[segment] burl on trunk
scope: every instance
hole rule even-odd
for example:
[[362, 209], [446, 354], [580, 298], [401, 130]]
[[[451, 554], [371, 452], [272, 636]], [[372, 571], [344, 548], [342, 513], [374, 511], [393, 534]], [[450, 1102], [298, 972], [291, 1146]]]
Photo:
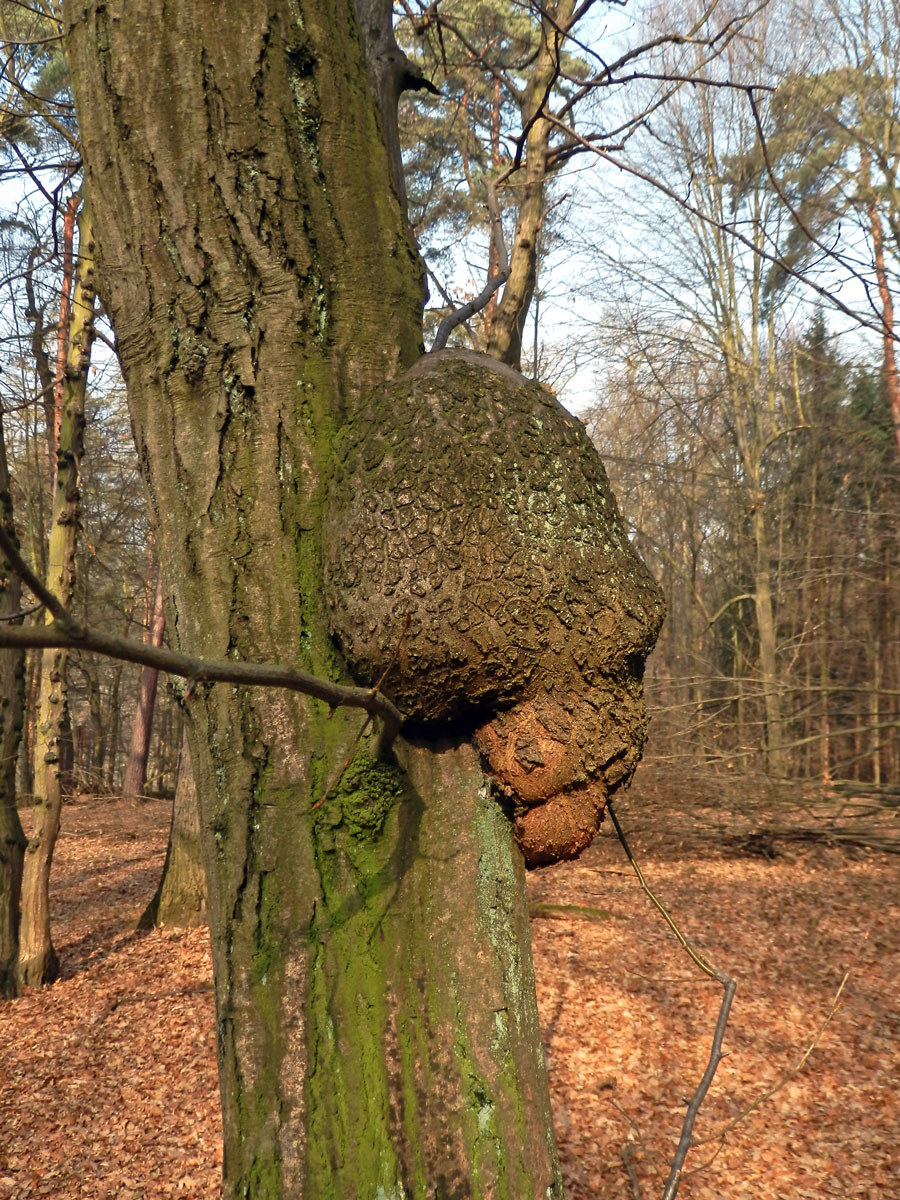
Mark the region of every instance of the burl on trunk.
[[383, 688], [408, 715], [412, 729], [472, 728], [502, 795], [510, 799], [518, 842], [530, 866], [573, 857], [589, 844], [599, 825], [608, 793], [631, 778], [646, 738], [641, 680], [646, 657], [655, 642], [663, 616], [662, 593], [632, 548], [601, 461], [579, 421], [567, 413], [548, 390], [484, 355], [448, 350], [422, 359], [397, 382], [377, 391], [358, 409], [337, 439], [325, 526], [325, 582], [332, 628], [354, 672], [362, 679], [384, 679]]

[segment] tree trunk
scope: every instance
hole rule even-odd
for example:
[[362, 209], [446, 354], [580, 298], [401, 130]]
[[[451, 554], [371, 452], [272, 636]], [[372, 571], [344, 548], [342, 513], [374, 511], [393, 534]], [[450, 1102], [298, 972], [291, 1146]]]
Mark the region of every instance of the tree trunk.
[[876, 279], [881, 304], [883, 365], [885, 393], [892, 421], [897, 449], [900, 454], [900, 376], [896, 362], [893, 302], [885, 264], [883, 228], [871, 181], [870, 152], [864, 143], [860, 143], [860, 183], [871, 231]]
[[[18, 815], [16, 784], [16, 765], [22, 736], [25, 675], [25, 655], [23, 650], [0, 649], [0, 999], [14, 991], [13, 969], [18, 947], [19, 905], [24, 853], [26, 841]], [[21, 581], [7, 566], [5, 559], [0, 554], [0, 620], [7, 621], [20, 611]], [[13, 514], [3, 424], [3, 414], [0, 410], [0, 520], [14, 539]]]
[[[159, 674], [157, 669], [145, 666], [141, 669], [139, 698], [133, 725], [131, 741], [122, 790], [124, 795], [140, 795], [143, 791], [145, 784]], [[149, 607], [146, 640], [151, 646], [158, 647], [162, 645], [165, 629], [164, 602], [162, 576], [158, 571], [152, 601]]]
[[[226, 6], [202, 0], [171, 6], [70, 2], [66, 7], [68, 49], [88, 177], [97, 200], [99, 244], [137, 440], [153, 505], [173, 639], [190, 654], [293, 662], [340, 677], [323, 610], [319, 534], [321, 487], [340, 415], [364, 392], [409, 365], [419, 353], [422, 274], [394, 189], [349, 0]], [[408, 771], [368, 759], [365, 739], [353, 772], [340, 776], [358, 735], [359, 718], [295, 696], [199, 684], [185, 693], [204, 840], [217, 1003], [227, 1197], [498, 1195], [546, 1197], [560, 1194], [528, 949], [523, 875], [506, 817], [489, 803], [478, 759], [469, 745], [409, 748]]]
[[542, 38], [540, 50], [529, 72], [521, 112], [523, 129], [527, 129], [525, 159], [521, 175], [513, 178], [520, 195], [517, 223], [509, 259], [510, 271], [501, 299], [492, 317], [487, 345], [488, 354], [518, 369], [520, 365], [524, 327], [536, 286], [540, 231], [544, 216], [550, 137], [555, 127], [543, 113], [558, 72], [564, 34], [572, 22], [574, 0], [562, 0], [554, 5], [544, 5], [541, 16]]
[[[112, 671], [112, 684], [110, 688], [109, 701], [107, 709], [108, 719], [106, 723], [105, 749], [105, 770], [103, 781], [107, 792], [114, 793], [116, 789], [117, 766], [119, 755], [119, 725], [120, 721], [119, 700], [122, 672], [122, 664], [115, 664]], [[130, 620], [123, 635], [127, 636]]]
[[182, 738], [181, 757], [165, 864], [156, 893], [138, 922], [139, 930], [157, 927], [191, 927], [206, 922], [207, 887], [203, 862], [202, 833], [196, 788], [186, 731]]
[[53, 423], [47, 429], [52, 485], [55, 490], [58, 483], [57, 457], [60, 447], [60, 435], [66, 396], [66, 374], [69, 358], [70, 317], [74, 271], [74, 242], [76, 219], [80, 201], [76, 193], [68, 198], [64, 219], [63, 246], [63, 271], [60, 294], [60, 307], [57, 331], [56, 364], [53, 392]]
[[107, 733], [103, 719], [102, 694], [97, 670], [92, 664], [85, 667], [84, 672], [87, 688], [90, 719], [87, 733], [89, 772], [85, 780], [86, 787], [93, 792], [101, 792], [104, 786], [104, 771], [107, 741]]
[[759, 642], [759, 673], [764, 702], [767, 770], [780, 777], [787, 772], [784, 748], [784, 723], [780, 681], [777, 665], [777, 634], [774, 601], [772, 591], [770, 557], [764, 510], [759, 502], [752, 515], [755, 554], [754, 575], [754, 596], [757, 631]]
[[[18, 990], [51, 982], [58, 972], [58, 960], [51, 939], [49, 904], [49, 877], [61, 818], [64, 741], [68, 735], [66, 678], [68, 651], [56, 648], [43, 654], [35, 751], [33, 827], [25, 855], [21, 899], [22, 909], [16, 977]], [[80, 471], [83, 443], [85, 397], [92, 342], [95, 293], [91, 230], [90, 203], [85, 195], [79, 219], [79, 253], [69, 331], [67, 362], [63, 387], [63, 404], [57, 456], [57, 470], [48, 558], [48, 585], [67, 607], [74, 595], [76, 538], [78, 526]]]

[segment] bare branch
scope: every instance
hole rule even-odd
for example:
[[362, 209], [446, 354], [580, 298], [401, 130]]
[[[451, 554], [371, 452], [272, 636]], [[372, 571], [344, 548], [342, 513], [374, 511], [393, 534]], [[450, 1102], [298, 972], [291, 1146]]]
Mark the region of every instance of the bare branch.
[[611, 800], [607, 800], [607, 805], [616, 833], [643, 890], [664, 919], [688, 955], [705, 974], [723, 985], [723, 996], [706, 1069], [688, 1105], [678, 1145], [672, 1161], [662, 1200], [675, 1200], [683, 1175], [683, 1168], [686, 1157], [693, 1144], [693, 1130], [699, 1111], [712, 1083], [719, 1064], [724, 1056], [722, 1046], [737, 986], [737, 981], [713, 966], [691, 945], [675, 923], [670, 914], [648, 885], [627, 840]]
[[496, 182], [485, 177], [487, 203], [491, 224], [491, 235], [497, 256], [499, 267], [498, 272], [489, 278], [483, 290], [475, 298], [446, 316], [440, 323], [431, 348], [432, 353], [445, 348], [450, 334], [455, 328], [483, 309], [494, 294], [509, 278], [510, 268], [502, 227], [502, 222], [496, 195]]
[[720, 972], [716, 975], [723, 986], [724, 991], [707, 1066], [695, 1092], [688, 1105], [677, 1150], [672, 1160], [670, 1171], [663, 1194], [662, 1200], [673, 1200], [679, 1190], [684, 1164], [688, 1151], [693, 1145], [693, 1128], [701, 1106], [711, 1085], [718, 1066], [724, 1056], [722, 1045], [737, 986], [737, 981]]
[[794, 1067], [790, 1070], [772, 1087], [764, 1092], [755, 1100], [724, 1126], [715, 1133], [694, 1143], [695, 1147], [722, 1141], [728, 1133], [779, 1091], [803, 1069], [812, 1053], [820, 1041], [826, 1029], [840, 1008], [840, 999], [851, 974], [849, 970], [844, 976], [834, 996], [829, 1011], [812, 1040]]
[[343, 706], [361, 708], [384, 723], [379, 745], [386, 751], [403, 724], [403, 715], [390, 700], [376, 689], [342, 685], [297, 669], [280, 665], [194, 658], [163, 647], [155, 647], [127, 638], [96, 632], [80, 624], [34, 574], [21, 557], [7, 531], [0, 526], [0, 549], [12, 568], [56, 618], [49, 624], [0, 630], [0, 647], [48, 649], [62, 647], [97, 653], [108, 657], [151, 667], [190, 680], [192, 684], [222, 682], [246, 686], [280, 687], [319, 699], [333, 707]]
[[[624, 172], [647, 183], [679, 205], [682, 209], [706, 224], [730, 236], [760, 258], [776, 266], [809, 288], [858, 325], [885, 336], [885, 328], [880, 316], [877, 321], [870, 320], [843, 302], [831, 291], [791, 265], [781, 255], [764, 249], [738, 230], [734, 224], [716, 219], [689, 202], [688, 197], [680, 195], [658, 178], [615, 156], [604, 148], [594, 145], [557, 119], [554, 114], [546, 113], [546, 117], [575, 141]], [[868, 298], [871, 283], [844, 259], [830, 252], [830, 256], [840, 262], [863, 286]], [[894, 340], [900, 340], [897, 334], [893, 333]]]
[[41, 604], [49, 610], [62, 627], [72, 630], [77, 629], [77, 624], [64, 606], [28, 566], [22, 557], [13, 539], [4, 527], [0, 524], [0, 547], [10, 567], [26, 584]]

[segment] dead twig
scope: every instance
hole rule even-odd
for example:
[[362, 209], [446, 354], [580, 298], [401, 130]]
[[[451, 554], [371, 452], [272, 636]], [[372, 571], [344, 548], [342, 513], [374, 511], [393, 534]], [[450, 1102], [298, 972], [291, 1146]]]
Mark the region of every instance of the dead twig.
[[789, 1071], [772, 1087], [763, 1093], [729, 1122], [715, 1133], [705, 1138], [696, 1140], [693, 1145], [697, 1147], [724, 1140], [728, 1133], [779, 1091], [798, 1074], [802, 1071], [825, 1031], [840, 1007], [840, 998], [852, 972], [847, 970], [835, 994], [829, 1011], [812, 1040], [794, 1067]]
[[0, 625], [0, 647], [48, 649], [59, 647], [89, 651], [120, 660], [147, 666], [190, 680], [189, 695], [197, 683], [223, 682], [246, 686], [280, 687], [318, 699], [333, 707], [347, 706], [364, 709], [371, 719], [377, 717], [383, 722], [378, 747], [385, 754], [399, 732], [405, 717], [394, 704], [377, 689], [338, 684], [298, 669], [277, 664], [259, 663], [194, 658], [163, 647], [155, 647], [135, 640], [97, 632], [81, 625], [35, 575], [24, 561], [7, 531], [0, 525], [0, 549], [11, 567], [54, 617], [47, 625], [6, 628]]
[[626, 1142], [622, 1149], [621, 1154], [622, 1159], [631, 1187], [634, 1200], [643, 1200], [643, 1193], [633, 1165], [635, 1155], [633, 1142]]
[[664, 919], [688, 955], [707, 976], [718, 981], [723, 986], [723, 995], [706, 1069], [688, 1105], [678, 1145], [671, 1161], [670, 1170], [661, 1200], [672, 1200], [677, 1195], [684, 1173], [683, 1169], [687, 1154], [693, 1145], [693, 1128], [703, 1102], [711, 1085], [719, 1064], [724, 1056], [722, 1046], [737, 986], [737, 981], [710, 964], [688, 941], [667, 910], [648, 885], [627, 840], [612, 803], [608, 800], [607, 808], [620, 842], [643, 890]]

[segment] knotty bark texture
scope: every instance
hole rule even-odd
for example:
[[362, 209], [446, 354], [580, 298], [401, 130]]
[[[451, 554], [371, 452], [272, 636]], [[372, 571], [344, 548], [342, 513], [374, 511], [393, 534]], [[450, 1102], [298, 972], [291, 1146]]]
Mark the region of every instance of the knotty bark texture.
[[357, 409], [336, 442], [325, 528], [325, 580], [332, 627], [353, 669], [364, 679], [386, 677], [382, 688], [417, 724], [475, 723], [493, 774], [514, 801], [517, 837], [529, 863], [547, 863], [578, 854], [596, 833], [607, 794], [631, 777], [643, 747], [645, 728], [641, 681], [645, 659], [656, 639], [664, 611], [660, 590], [634, 552], [599, 457], [579, 421], [567, 413], [548, 390], [489, 358], [464, 351], [447, 351], [422, 359], [398, 381], [375, 392]]
[[[420, 357], [423, 272], [398, 201], [352, 0], [266, 0], [254, 5], [67, 0], [66, 41], [87, 171], [96, 200], [101, 264], [167, 585], [167, 625], [176, 648], [199, 657], [283, 662], [346, 682], [348, 669], [331, 636], [323, 571], [338, 430], [352, 428], [364, 403]], [[490, 717], [490, 696], [453, 722], [419, 722], [390, 763], [377, 760], [358, 714], [280, 691], [202, 684], [184, 689], [203, 834], [216, 988], [227, 1198], [560, 1197], [561, 1193], [534, 996], [522, 861], [471, 740], [475, 720]], [[375, 684], [367, 666], [357, 662], [358, 683]], [[384, 407], [377, 418], [395, 431], [395, 413]]]

